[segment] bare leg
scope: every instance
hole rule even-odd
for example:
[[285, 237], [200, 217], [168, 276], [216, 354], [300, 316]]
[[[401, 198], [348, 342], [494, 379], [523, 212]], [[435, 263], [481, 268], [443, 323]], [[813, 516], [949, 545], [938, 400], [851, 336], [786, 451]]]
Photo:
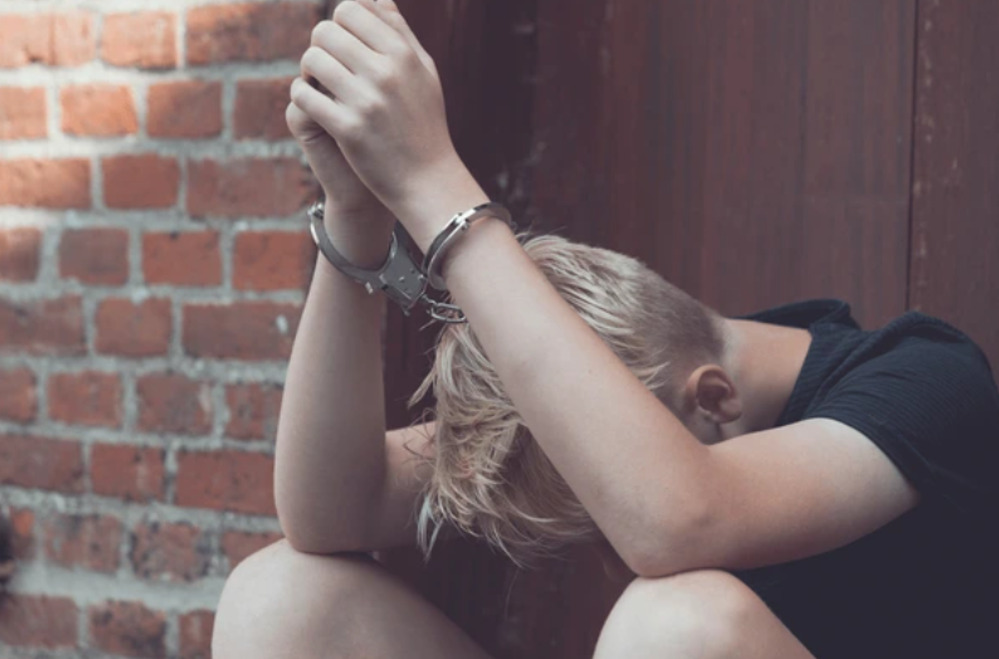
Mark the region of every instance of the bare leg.
[[443, 614], [391, 576], [375, 561], [363, 555], [321, 556], [299, 553], [283, 539], [246, 559], [231, 573], [219, 602], [211, 648], [214, 659], [281, 659], [338, 659], [342, 658], [399, 659], [488, 659], [487, 654]]
[[812, 655], [749, 588], [735, 577], [723, 571], [702, 570], [656, 579], [636, 579], [624, 592], [609, 615], [599, 638], [594, 659], [771, 659], [815, 659]]

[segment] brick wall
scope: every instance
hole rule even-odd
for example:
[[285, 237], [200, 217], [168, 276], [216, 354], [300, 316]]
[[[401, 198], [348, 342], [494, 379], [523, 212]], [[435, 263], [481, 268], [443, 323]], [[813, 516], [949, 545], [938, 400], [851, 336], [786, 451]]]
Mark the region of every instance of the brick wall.
[[273, 439], [286, 363], [315, 255], [301, 211], [315, 194], [314, 184], [283, 124], [287, 88], [323, 3], [313, 0], [230, 4], [216, 0], [0, 0], [0, 503], [14, 527], [19, 561], [11, 599], [0, 617], [0, 657], [207, 657], [213, 611], [228, 571], [247, 554], [279, 537], [272, 496]]

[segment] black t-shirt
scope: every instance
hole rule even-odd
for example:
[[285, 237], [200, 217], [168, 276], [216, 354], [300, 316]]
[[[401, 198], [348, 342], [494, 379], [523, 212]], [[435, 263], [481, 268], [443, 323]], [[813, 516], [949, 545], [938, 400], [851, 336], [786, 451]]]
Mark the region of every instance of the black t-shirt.
[[851, 317], [848, 304], [835, 300], [815, 300], [764, 311], [744, 318], [770, 323], [809, 329], [813, 341], [778, 426], [816, 417], [833, 418], [858, 430], [878, 446], [921, 493], [921, 502], [912, 510], [874, 532], [842, 548], [790, 563], [734, 572], [753, 589], [817, 659], [953, 659], [999, 657], [999, 568], [999, 393], [985, 355], [966, 335], [940, 320], [912, 311], [876, 331], [862, 331]]

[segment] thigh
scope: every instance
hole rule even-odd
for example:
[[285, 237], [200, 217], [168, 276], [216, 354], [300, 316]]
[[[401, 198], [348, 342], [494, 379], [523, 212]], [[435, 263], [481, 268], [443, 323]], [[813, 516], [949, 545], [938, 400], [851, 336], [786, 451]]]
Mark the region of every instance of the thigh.
[[233, 571], [226, 583], [217, 612], [212, 645], [215, 659], [240, 659], [293, 657], [303, 659], [330, 659], [342, 657], [437, 659], [444, 656], [459, 659], [488, 659], [488, 655], [442, 613], [404, 585], [367, 555], [322, 556], [299, 553], [282, 540], [250, 556]]

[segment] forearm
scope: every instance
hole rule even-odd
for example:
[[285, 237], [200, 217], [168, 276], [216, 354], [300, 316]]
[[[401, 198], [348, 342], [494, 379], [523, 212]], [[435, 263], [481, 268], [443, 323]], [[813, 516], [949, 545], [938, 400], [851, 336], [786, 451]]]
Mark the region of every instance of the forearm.
[[[558, 294], [501, 221], [483, 219], [458, 240], [445, 260], [444, 279], [500, 376], [505, 389], [543, 450], [622, 557], [634, 567], [654, 548], [661, 551], [664, 543], [700, 521], [706, 450], [661, 402], [641, 383]], [[439, 218], [484, 200], [483, 194], [458, 181], [428, 189], [449, 191], [426, 195], [410, 212]], [[425, 250], [434, 232], [430, 231], [417, 239]]]
[[[372, 506], [382, 488], [385, 463], [385, 430], [381, 330], [385, 296], [368, 294], [363, 287], [336, 270], [320, 253], [294, 342], [288, 368], [278, 424], [275, 471], [275, 494], [279, 520], [291, 544], [304, 551], [326, 552], [363, 542]], [[380, 226], [377, 230], [327, 220], [327, 232], [344, 256], [361, 267], [373, 267], [383, 260], [389, 240]]]

